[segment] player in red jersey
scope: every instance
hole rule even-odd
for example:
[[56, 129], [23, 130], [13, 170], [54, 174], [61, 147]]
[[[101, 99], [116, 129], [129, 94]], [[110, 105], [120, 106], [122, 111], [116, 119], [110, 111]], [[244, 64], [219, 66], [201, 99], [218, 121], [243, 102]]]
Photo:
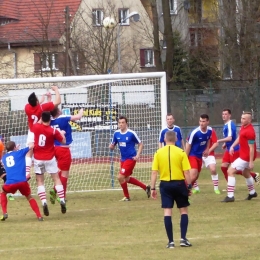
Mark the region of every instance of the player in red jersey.
[[[61, 103], [61, 100], [58, 88], [57, 86], [51, 86], [52, 90], [54, 91], [56, 95], [55, 100], [54, 102], [49, 102], [41, 104], [43, 102], [39, 102], [38, 98], [34, 92], [28, 97], [28, 104], [26, 104], [24, 109], [28, 119], [28, 127], [29, 127], [27, 140], [27, 144], [33, 142], [34, 142], [34, 137], [32, 131], [33, 125], [38, 122], [40, 118], [43, 111], [51, 111]], [[29, 151], [27, 155], [26, 156], [26, 173], [27, 179], [30, 179], [30, 170], [31, 168], [33, 151]], [[50, 98], [50, 95], [49, 97], [47, 93], [48, 98]]]
[[50, 173], [54, 183], [57, 194], [60, 200], [61, 210], [62, 213], [66, 213], [66, 206], [64, 196], [64, 190], [58, 174], [59, 170], [58, 171], [57, 163], [55, 157], [55, 152], [54, 141], [56, 140], [63, 144], [67, 143], [64, 135], [65, 131], [60, 131], [50, 126], [51, 116], [50, 112], [44, 111], [41, 117], [41, 123], [34, 124], [33, 129], [35, 145], [34, 150], [34, 170], [36, 175], [36, 179], [38, 188], [38, 194], [41, 200], [43, 207], [44, 214], [48, 217], [49, 213], [46, 197], [46, 193], [44, 183], [44, 173], [46, 172]]
[[[216, 171], [216, 162], [214, 150], [217, 148], [218, 144], [217, 139], [218, 141], [216, 133], [214, 129], [212, 129], [212, 134], [210, 140], [210, 147], [208, 153], [210, 154], [206, 157], [203, 156], [202, 159], [205, 166], [205, 167], [209, 169], [211, 173], [211, 176], [214, 188], [214, 192], [217, 194], [220, 194], [219, 188], [218, 186], [219, 182], [218, 175]], [[197, 181], [196, 181], [193, 186], [192, 194], [193, 193], [195, 194], [200, 192]]]
[[250, 200], [253, 198], [258, 196], [254, 188], [254, 179], [250, 174], [250, 170], [252, 170], [254, 166], [254, 161], [256, 157], [256, 142], [255, 144], [256, 137], [254, 128], [251, 122], [252, 120], [252, 116], [251, 112], [243, 112], [241, 119], [241, 126], [240, 130], [239, 135], [235, 141], [230, 148], [230, 154], [233, 155], [234, 151], [234, 147], [239, 144], [240, 148], [239, 153], [239, 157], [233, 162], [228, 170], [228, 178], [227, 197], [221, 202], [234, 202], [235, 200], [234, 196], [235, 184], [235, 175], [238, 171], [242, 171], [243, 175], [246, 179], [247, 187], [248, 185], [249, 194], [246, 200]]

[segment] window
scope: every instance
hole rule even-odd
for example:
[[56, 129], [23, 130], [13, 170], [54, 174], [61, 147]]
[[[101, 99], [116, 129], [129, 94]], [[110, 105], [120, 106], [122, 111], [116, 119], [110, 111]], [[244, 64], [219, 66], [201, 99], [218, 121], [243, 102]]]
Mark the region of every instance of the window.
[[48, 54], [43, 54], [42, 57], [41, 67], [43, 71], [58, 70], [58, 64], [57, 66], [58, 58], [58, 54], [56, 53], [46, 53]]
[[171, 15], [176, 14], [177, 14], [178, 10], [177, 9], [177, 0], [169, 0], [170, 12]]
[[129, 19], [130, 18], [126, 19], [128, 17], [129, 13], [129, 9], [119, 9], [119, 16], [118, 14], [119, 18], [119, 21], [120, 25], [129, 25]]
[[102, 9], [93, 9], [92, 12], [92, 22], [94, 26], [102, 26], [103, 22], [103, 14], [104, 14]]
[[154, 54], [154, 53], [153, 49], [141, 49], [140, 52], [140, 66], [143, 67], [155, 67]]
[[223, 71], [223, 79], [227, 80], [232, 79], [233, 76], [232, 69], [230, 66], [231, 65], [226, 65]]
[[58, 52], [60, 53], [34, 53], [34, 67], [35, 71], [45, 71], [47, 72], [53, 70], [61, 70], [64, 68], [65, 60], [65, 54], [62, 52]]
[[199, 46], [201, 46], [203, 41], [203, 39], [202, 32], [199, 30], [190, 30], [190, 46], [194, 47]]

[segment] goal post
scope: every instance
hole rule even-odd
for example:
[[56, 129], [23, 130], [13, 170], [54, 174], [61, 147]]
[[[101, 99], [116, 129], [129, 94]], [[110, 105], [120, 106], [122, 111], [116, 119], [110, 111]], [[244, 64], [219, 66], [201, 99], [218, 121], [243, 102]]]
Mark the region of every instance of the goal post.
[[[30, 94], [34, 91], [38, 97], [50, 90], [52, 85], [58, 85], [62, 99], [60, 107], [64, 114], [76, 114], [81, 107], [85, 111], [81, 120], [71, 123], [73, 131], [73, 141], [71, 148], [73, 162], [70, 173], [68, 192], [113, 189], [120, 187], [116, 179], [119, 168], [120, 155], [118, 149], [112, 152], [108, 147], [114, 132], [117, 128], [117, 120], [120, 115], [125, 115], [128, 119], [128, 126], [137, 133], [145, 146], [140, 159], [136, 165], [133, 175], [145, 183], [149, 183], [151, 172], [151, 164], [154, 153], [158, 147], [160, 129], [165, 125], [165, 117], [167, 113], [167, 92], [165, 72], [155, 72], [151, 73], [112, 74], [102, 75], [77, 76], [57, 77], [4, 79], [0, 80], [0, 109], [1, 126], [0, 134], [5, 142], [12, 140], [24, 148], [26, 141], [28, 128], [27, 119], [24, 111], [24, 107]], [[36, 186], [32, 167], [32, 178], [30, 182], [33, 193], [36, 193]], [[45, 184], [47, 189], [52, 187], [51, 179], [46, 173]], [[51, 99], [54, 100], [54, 94]]]

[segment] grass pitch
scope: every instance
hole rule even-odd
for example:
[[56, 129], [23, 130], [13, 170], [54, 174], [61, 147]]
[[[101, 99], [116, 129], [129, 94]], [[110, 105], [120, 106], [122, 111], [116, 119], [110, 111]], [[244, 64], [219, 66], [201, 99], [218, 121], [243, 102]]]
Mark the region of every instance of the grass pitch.
[[[244, 200], [248, 193], [244, 178], [237, 175], [237, 184], [235, 193], [236, 203], [223, 203], [219, 202], [226, 196], [226, 191], [217, 196], [213, 191], [213, 185], [208, 171], [204, 169], [200, 175], [199, 184], [202, 193], [196, 195], [192, 195], [189, 210], [189, 227], [187, 236], [193, 245], [191, 248], [180, 248], [179, 243], [180, 236], [179, 223], [179, 213], [175, 207], [173, 213], [174, 236], [176, 247], [172, 249], [166, 249], [167, 239], [163, 222], [163, 211], [160, 207], [160, 198], [156, 201], [147, 198], [145, 192], [141, 190], [130, 190], [132, 202], [118, 202], [123, 196], [121, 191], [116, 191], [77, 193], [68, 194], [68, 209], [66, 214], [61, 214], [59, 204], [52, 205], [49, 203], [50, 216], [45, 218], [45, 222], [38, 222], [25, 198], [19, 197], [14, 201], [10, 201], [8, 205], [9, 218], [5, 222], [0, 222], [1, 242], [0, 254], [2, 259], [12, 260], [35, 259], [39, 260], [44, 259], [112, 259], [125, 260], [132, 259], [141, 260], [149, 259], [154, 260], [183, 259], [204, 260], [242, 259], [259, 260], [259, 252], [260, 186], [255, 188], [259, 193], [259, 197], [248, 201]], [[226, 188], [226, 183], [219, 169], [221, 191]], [[260, 168], [259, 161], [256, 165], [256, 170]]]

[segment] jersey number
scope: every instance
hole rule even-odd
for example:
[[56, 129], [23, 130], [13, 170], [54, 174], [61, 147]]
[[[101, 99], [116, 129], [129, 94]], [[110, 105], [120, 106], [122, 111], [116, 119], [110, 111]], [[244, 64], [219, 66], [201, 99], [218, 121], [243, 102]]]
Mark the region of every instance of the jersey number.
[[13, 156], [10, 156], [6, 157], [6, 165], [9, 167], [11, 167], [15, 165], [14, 157]]
[[38, 121], [38, 117], [36, 115], [32, 115], [31, 117], [33, 121], [33, 124], [36, 124]]
[[45, 146], [46, 142], [46, 136], [42, 134], [39, 135], [38, 145], [42, 147]]

